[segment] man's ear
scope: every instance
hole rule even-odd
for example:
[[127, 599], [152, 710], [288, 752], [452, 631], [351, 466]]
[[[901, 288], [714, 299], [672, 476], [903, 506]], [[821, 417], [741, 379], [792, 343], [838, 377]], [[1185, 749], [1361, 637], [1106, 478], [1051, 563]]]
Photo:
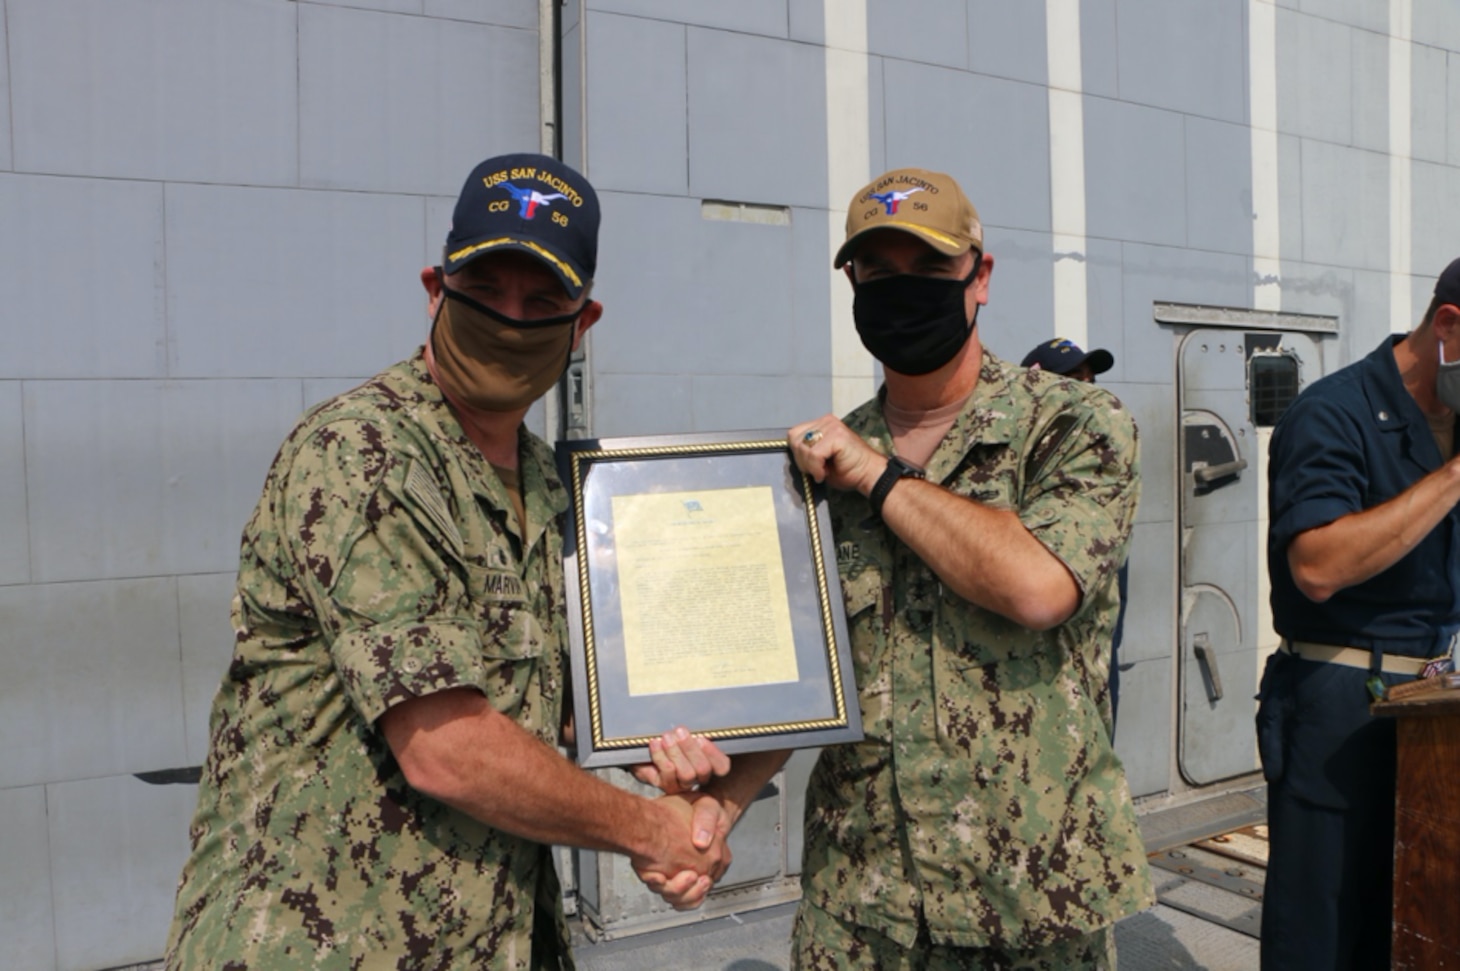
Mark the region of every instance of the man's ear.
[[577, 350], [586, 331], [591, 327], [601, 318], [603, 311], [603, 305], [595, 300], [589, 300], [583, 309], [576, 324], [576, 330], [571, 350]]
[[442, 271], [440, 266], [429, 266], [423, 268], [420, 273], [420, 280], [428, 296], [428, 317], [434, 319], [442, 297]]
[[994, 257], [988, 254], [981, 254], [978, 272], [973, 284], [978, 304], [988, 304], [989, 285], [994, 266]]
[[1447, 341], [1460, 331], [1460, 306], [1453, 304], [1442, 304], [1436, 308], [1431, 322], [1436, 335], [1441, 341]]

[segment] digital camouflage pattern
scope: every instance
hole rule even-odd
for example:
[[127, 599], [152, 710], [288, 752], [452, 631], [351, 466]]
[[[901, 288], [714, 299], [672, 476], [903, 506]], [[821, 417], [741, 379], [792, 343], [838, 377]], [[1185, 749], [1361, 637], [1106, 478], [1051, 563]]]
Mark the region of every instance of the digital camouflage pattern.
[[922, 937], [910, 949], [868, 927], [844, 924], [818, 908], [804, 902], [795, 915], [791, 971], [971, 971], [1117, 971], [1114, 926], [1073, 938], [1063, 939], [1039, 947], [1010, 950], [933, 944]]
[[519, 452], [526, 535], [504, 486], [449, 410], [418, 355], [307, 414], [282, 446], [243, 536], [234, 616], [236, 651], [211, 712], [211, 743], [191, 832], [193, 849], [181, 877], [167, 957], [168, 969], [509, 969], [556, 966], [531, 957], [535, 910], [542, 909], [537, 934], [566, 953], [566, 930], [548, 849], [489, 827], [409, 788], [375, 722], [388, 708], [408, 699], [455, 687], [476, 687], [499, 710], [551, 746], [559, 740], [566, 638], [560, 518], [568, 503], [549, 447], [523, 430]]
[[[1032, 631], [955, 596], [872, 512], [866, 499], [854, 492], [833, 492], [830, 504], [866, 740], [824, 749], [809, 784], [803, 886], [808, 901], [847, 923], [871, 927], [906, 948], [914, 944], [922, 921], [935, 945], [1027, 949], [1095, 931], [1155, 902], [1125, 773], [1112, 747], [1108, 678], [1111, 636], [1118, 609], [1116, 572], [1126, 553], [1139, 493], [1136, 430], [1129, 413], [1104, 390], [1042, 372], [1014, 368], [985, 351], [977, 389], [929, 461], [928, 479], [980, 502], [1016, 510], [1023, 524], [1070, 569], [1082, 588], [1082, 603], [1071, 620], [1047, 632]], [[891, 452], [891, 437], [876, 398], [847, 416], [848, 426], [884, 452]]]

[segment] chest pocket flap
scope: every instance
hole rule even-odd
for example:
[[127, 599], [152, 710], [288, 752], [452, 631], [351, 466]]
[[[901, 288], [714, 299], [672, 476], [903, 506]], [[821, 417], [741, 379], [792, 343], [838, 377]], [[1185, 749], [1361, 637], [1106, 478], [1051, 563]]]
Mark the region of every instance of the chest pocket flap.
[[542, 624], [536, 616], [526, 582], [513, 570], [468, 564], [469, 590], [476, 618], [481, 627], [484, 656], [511, 659], [537, 657], [543, 653], [545, 638]]
[[863, 567], [852, 574], [840, 577], [845, 606], [846, 617], [849, 623], [859, 618], [877, 604], [882, 587], [880, 574], [877, 570]]

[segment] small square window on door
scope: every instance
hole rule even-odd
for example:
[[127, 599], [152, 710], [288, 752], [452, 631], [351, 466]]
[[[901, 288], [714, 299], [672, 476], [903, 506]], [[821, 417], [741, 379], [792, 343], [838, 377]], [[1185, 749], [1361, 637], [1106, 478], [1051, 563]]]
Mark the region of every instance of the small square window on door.
[[1248, 384], [1251, 408], [1251, 421], [1256, 428], [1273, 427], [1296, 398], [1300, 389], [1299, 361], [1296, 355], [1279, 350], [1275, 352], [1255, 351], [1249, 360]]

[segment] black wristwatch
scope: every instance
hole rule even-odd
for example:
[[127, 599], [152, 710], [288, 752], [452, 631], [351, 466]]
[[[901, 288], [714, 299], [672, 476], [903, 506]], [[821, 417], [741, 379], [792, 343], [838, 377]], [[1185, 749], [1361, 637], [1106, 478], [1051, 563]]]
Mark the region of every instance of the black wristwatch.
[[868, 499], [874, 512], [880, 517], [884, 501], [898, 481], [906, 477], [926, 479], [925, 470], [895, 455], [889, 457], [887, 466], [869, 493]]

